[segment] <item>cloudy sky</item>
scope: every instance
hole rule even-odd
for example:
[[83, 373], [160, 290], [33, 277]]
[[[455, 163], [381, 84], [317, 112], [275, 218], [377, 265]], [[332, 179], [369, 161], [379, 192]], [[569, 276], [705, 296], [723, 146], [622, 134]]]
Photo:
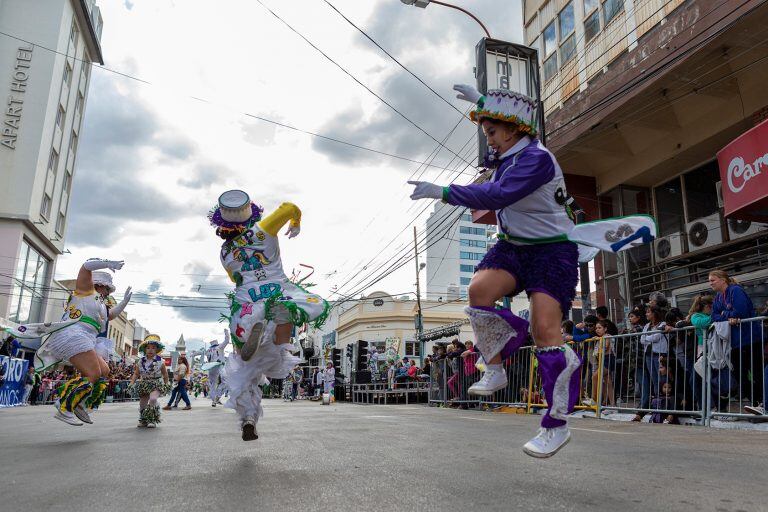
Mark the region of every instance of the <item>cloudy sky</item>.
[[[467, 182], [472, 176], [452, 151], [473, 163], [473, 126], [467, 121], [459, 122], [459, 114], [385, 55], [322, 0], [262, 1], [347, 71], [421, 128], [415, 127], [319, 53], [254, 0], [219, 2], [164, 0], [101, 0], [105, 67], [143, 80], [139, 81], [97, 68], [93, 72], [67, 230], [67, 253], [58, 261], [57, 278], [71, 278], [86, 257], [124, 258], [126, 265], [115, 277], [119, 297], [129, 284], [136, 292], [128, 314], [172, 344], [183, 333], [190, 346], [221, 335], [223, 324], [217, 323], [229, 285], [218, 260], [219, 243], [204, 217], [222, 191], [241, 187], [269, 211], [284, 201], [295, 202], [303, 211], [302, 233], [297, 239], [281, 241], [285, 268], [314, 265], [317, 291], [330, 298], [365, 291], [356, 282], [398, 253], [397, 249], [412, 240], [412, 225], [424, 229], [426, 203], [412, 204], [405, 181], [420, 167], [416, 162], [434, 159], [421, 178], [438, 182]], [[452, 83], [473, 83], [474, 46], [483, 35], [478, 25], [461, 13], [436, 5], [421, 9], [405, 6], [398, 0], [330, 0], [333, 5], [456, 107], [464, 111], [468, 105], [454, 98]], [[522, 41], [521, 6], [518, 0], [456, 0], [482, 18], [495, 38]], [[409, 264], [366, 291], [407, 292], [413, 290], [413, 267]], [[402, 157], [384, 156], [270, 124], [256, 116]], [[447, 135], [446, 148], [433, 152]]]

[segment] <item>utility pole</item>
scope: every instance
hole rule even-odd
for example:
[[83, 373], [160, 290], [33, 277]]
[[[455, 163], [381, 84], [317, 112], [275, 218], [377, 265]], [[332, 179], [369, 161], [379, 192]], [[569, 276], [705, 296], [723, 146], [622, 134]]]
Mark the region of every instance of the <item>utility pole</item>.
[[416, 289], [417, 311], [416, 330], [420, 348], [420, 362], [424, 357], [424, 342], [421, 337], [423, 333], [423, 321], [420, 294], [420, 280], [419, 276], [421, 268], [419, 261], [419, 257], [416, 226], [413, 227], [414, 239], [415, 262], [416, 278]]

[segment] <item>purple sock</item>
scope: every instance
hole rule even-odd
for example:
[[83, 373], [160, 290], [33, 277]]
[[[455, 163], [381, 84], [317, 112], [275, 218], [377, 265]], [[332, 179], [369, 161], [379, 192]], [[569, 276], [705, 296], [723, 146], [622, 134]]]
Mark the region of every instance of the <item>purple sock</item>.
[[562, 346], [539, 348], [535, 350], [540, 374], [548, 406], [547, 413], [542, 417], [541, 426], [545, 428], [553, 428], [567, 425], [566, 416], [573, 412], [578, 401], [579, 397], [581, 360], [570, 347], [563, 345]]

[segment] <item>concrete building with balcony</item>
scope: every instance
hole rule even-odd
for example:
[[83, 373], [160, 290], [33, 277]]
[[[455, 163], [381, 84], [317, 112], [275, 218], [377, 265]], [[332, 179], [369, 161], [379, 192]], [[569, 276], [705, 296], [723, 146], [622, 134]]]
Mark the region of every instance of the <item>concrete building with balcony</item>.
[[717, 152], [768, 116], [768, 66], [764, 65], [768, 54], [768, 4], [762, 1], [727, 2], [708, 0], [524, 0], [525, 43], [538, 49], [540, 59], [541, 91], [546, 120], [546, 142], [564, 170], [569, 190], [592, 219], [640, 213], [653, 215], [659, 223], [659, 237], [653, 244], [616, 255], [600, 254], [596, 262], [598, 303], [607, 305], [615, 319], [622, 320], [628, 308], [646, 298], [651, 291], [662, 291], [682, 308], [687, 308], [694, 296], [707, 288], [707, 271], [722, 268], [740, 280], [757, 305], [768, 300], [768, 231], [765, 224], [724, 215]]
[[43, 320], [58, 255], [63, 252], [70, 192], [75, 173], [77, 153], [93, 62], [103, 64], [100, 42], [102, 23], [100, 11], [93, 0], [48, 0], [42, 1], [0, 0], [0, 82], [0, 96], [2, 100], [0, 136], [0, 257], [4, 271], [0, 275], [0, 315], [16, 322], [33, 322]]

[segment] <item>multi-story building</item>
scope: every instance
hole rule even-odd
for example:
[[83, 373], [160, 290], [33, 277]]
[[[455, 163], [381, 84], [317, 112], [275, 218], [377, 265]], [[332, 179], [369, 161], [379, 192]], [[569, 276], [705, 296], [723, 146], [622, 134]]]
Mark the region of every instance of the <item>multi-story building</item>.
[[41, 321], [45, 316], [45, 306], [58, 255], [63, 251], [70, 192], [75, 171], [75, 163], [93, 62], [103, 64], [100, 42], [102, 19], [94, 0], [48, 0], [44, 1], [0, 0], [0, 78], [0, 96], [2, 100], [0, 136], [0, 257], [4, 271], [0, 275], [0, 316], [19, 322]]
[[485, 255], [493, 241], [496, 230], [495, 226], [473, 223], [471, 213], [437, 201], [426, 223], [427, 234], [426, 241], [426, 270], [427, 274], [426, 287], [427, 298], [431, 300], [445, 300], [466, 299], [468, 286], [474, 272], [474, 268]]
[[715, 155], [732, 140], [766, 118], [768, 111], [768, 65], [768, 40], [764, 28], [768, 22], [768, 3], [762, 1], [682, 0], [524, 0], [525, 43], [539, 50], [547, 146], [554, 152], [566, 174], [567, 187], [592, 218], [640, 213], [651, 214], [658, 220], [660, 237], [653, 244], [616, 255], [602, 253], [596, 261], [598, 302], [608, 305], [617, 320], [624, 317], [628, 307], [654, 291], [663, 291], [680, 307], [686, 308], [693, 296], [706, 288], [708, 270], [719, 267], [738, 277], [758, 304], [768, 299], [768, 231], [763, 224], [724, 217], [721, 191], [721, 170]]

